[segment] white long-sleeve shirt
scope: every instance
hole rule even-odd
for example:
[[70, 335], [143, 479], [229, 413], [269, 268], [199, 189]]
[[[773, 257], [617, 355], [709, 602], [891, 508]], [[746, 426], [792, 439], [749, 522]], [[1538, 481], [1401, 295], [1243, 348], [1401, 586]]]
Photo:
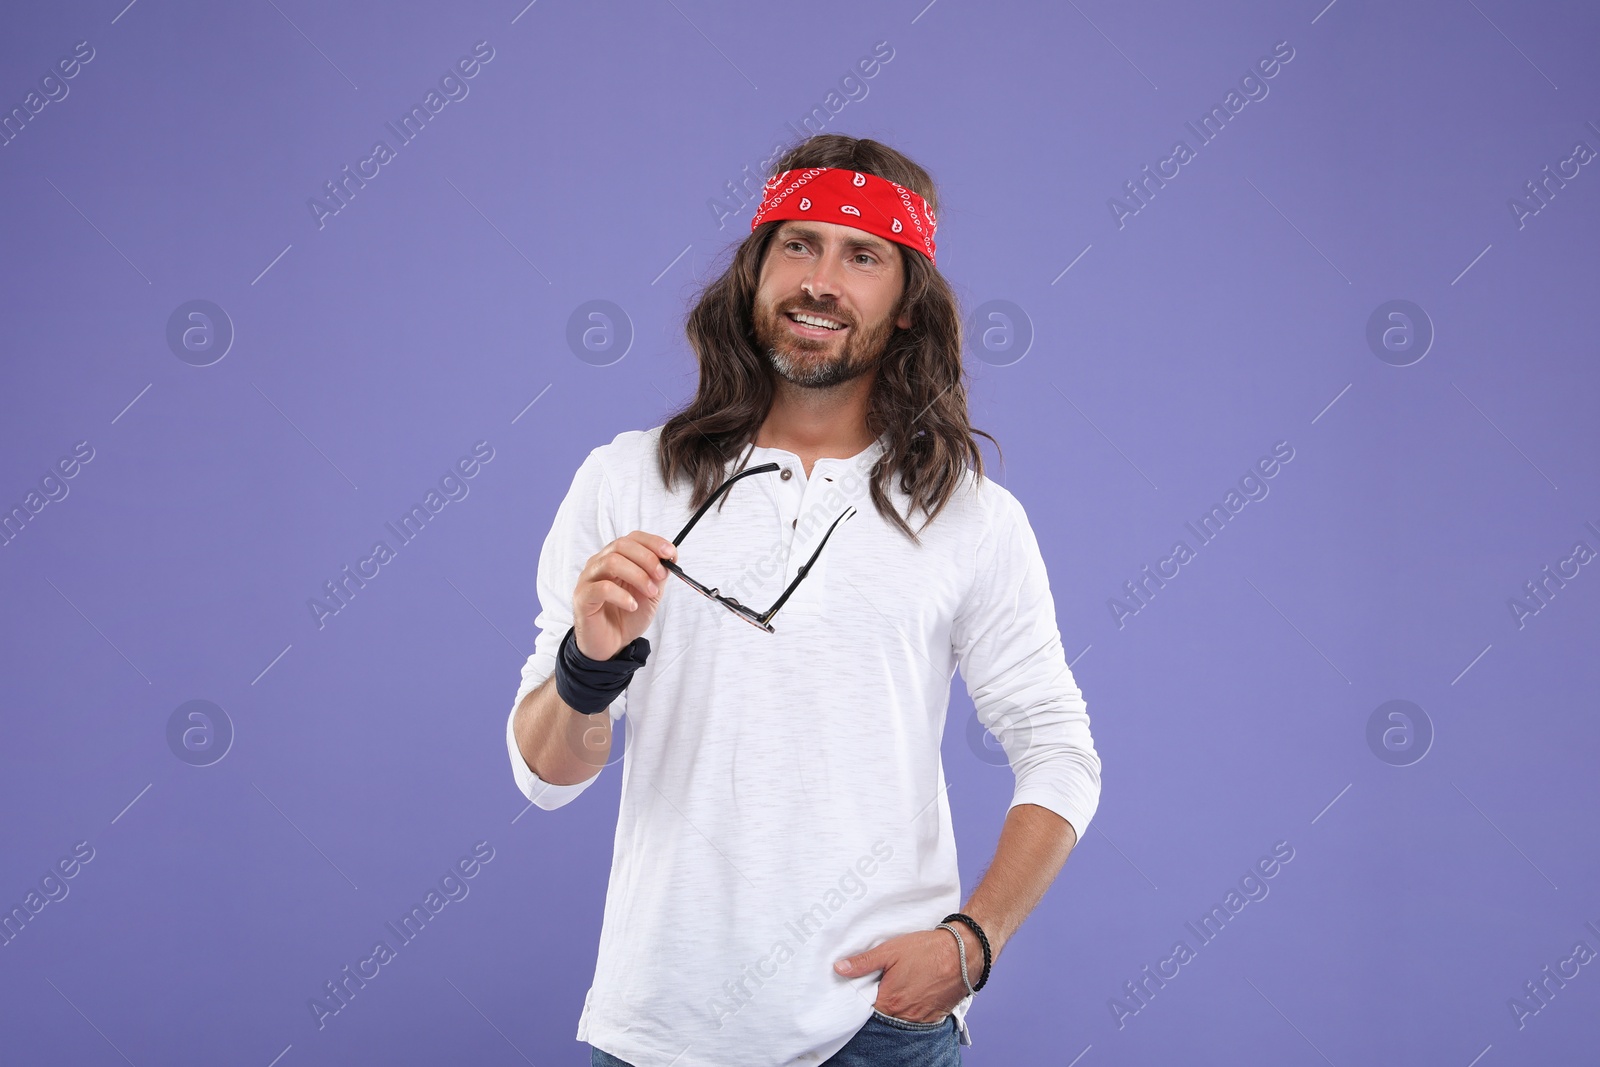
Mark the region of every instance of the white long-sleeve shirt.
[[[916, 545], [877, 512], [869, 496], [869, 472], [886, 443], [881, 439], [855, 457], [817, 459], [809, 478], [797, 454], [755, 447], [739, 470], [777, 460], [783, 470], [740, 479], [684, 539], [677, 560], [688, 575], [761, 611], [771, 606], [848, 504], [858, 511], [835, 529], [808, 575], [763, 633], [670, 575], [647, 637], [652, 652], [608, 714], [626, 722], [620, 807], [595, 974], [575, 1036], [639, 1067], [778, 1067], [819, 1064], [841, 1048], [870, 1017], [881, 972], [844, 978], [833, 962], [903, 933], [931, 929], [963, 899], [940, 750], [952, 676], [958, 665], [979, 716], [999, 740], [1015, 773], [1014, 799], [1056, 811], [1082, 837], [1098, 805], [1101, 773], [1084, 701], [1065, 659], [1043, 559], [1023, 507], [1003, 486], [971, 473]], [[517, 704], [553, 672], [558, 645], [573, 622], [572, 599], [580, 570], [606, 543], [637, 529], [672, 539], [692, 515], [687, 484], [664, 488], [656, 464], [660, 428], [622, 433], [587, 455], [558, 509], [538, 562], [539, 630], [507, 720], [507, 744], [517, 786], [540, 809], [566, 806], [599, 777], [565, 787], [543, 782], [524, 761], [511, 728]], [[915, 530], [925, 517], [895, 485], [890, 497]], [[965, 1045], [970, 995], [953, 1009]], [[973, 979], [983, 960], [975, 937], [967, 937]]]

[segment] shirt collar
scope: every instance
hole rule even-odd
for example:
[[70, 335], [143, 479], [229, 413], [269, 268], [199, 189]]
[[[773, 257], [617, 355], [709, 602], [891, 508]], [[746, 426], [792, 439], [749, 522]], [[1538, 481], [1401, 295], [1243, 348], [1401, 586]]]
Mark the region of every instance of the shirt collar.
[[[843, 464], [858, 464], [864, 469], [870, 469], [887, 450], [889, 442], [889, 435], [887, 430], [860, 452], [851, 457], [823, 457], [818, 459], [816, 463]], [[790, 456], [796, 455], [788, 450], [772, 447], [751, 445], [751, 456], [774, 454]]]

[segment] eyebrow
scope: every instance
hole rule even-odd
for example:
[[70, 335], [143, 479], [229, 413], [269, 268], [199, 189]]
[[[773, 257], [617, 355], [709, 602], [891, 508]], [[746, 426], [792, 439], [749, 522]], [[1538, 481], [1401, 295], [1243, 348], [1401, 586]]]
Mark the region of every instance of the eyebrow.
[[[864, 248], [885, 256], [893, 251], [889, 243], [878, 238], [864, 234], [849, 241], [852, 248]], [[787, 237], [802, 237], [821, 243], [823, 239], [820, 233], [812, 227], [800, 225], [786, 225], [781, 232]]]

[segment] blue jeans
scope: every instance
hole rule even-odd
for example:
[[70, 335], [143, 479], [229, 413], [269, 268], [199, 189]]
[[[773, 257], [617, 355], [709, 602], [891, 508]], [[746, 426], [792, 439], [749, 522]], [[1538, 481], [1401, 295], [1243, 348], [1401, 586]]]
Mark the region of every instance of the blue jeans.
[[[837, 1053], [824, 1063], [821, 1067], [960, 1067], [961, 1057], [957, 1025], [953, 1014], [936, 1023], [916, 1023], [893, 1019], [874, 1010], [867, 1022]], [[591, 1067], [631, 1067], [633, 1066], [591, 1045]]]

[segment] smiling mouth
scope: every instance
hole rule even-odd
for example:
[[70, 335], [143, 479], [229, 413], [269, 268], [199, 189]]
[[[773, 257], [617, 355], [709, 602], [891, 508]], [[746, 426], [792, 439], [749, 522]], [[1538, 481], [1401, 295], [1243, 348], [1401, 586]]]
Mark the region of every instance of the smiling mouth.
[[788, 311], [785, 316], [802, 331], [812, 335], [819, 336], [833, 333], [844, 332], [848, 327], [844, 324], [825, 316], [820, 316], [804, 312]]

